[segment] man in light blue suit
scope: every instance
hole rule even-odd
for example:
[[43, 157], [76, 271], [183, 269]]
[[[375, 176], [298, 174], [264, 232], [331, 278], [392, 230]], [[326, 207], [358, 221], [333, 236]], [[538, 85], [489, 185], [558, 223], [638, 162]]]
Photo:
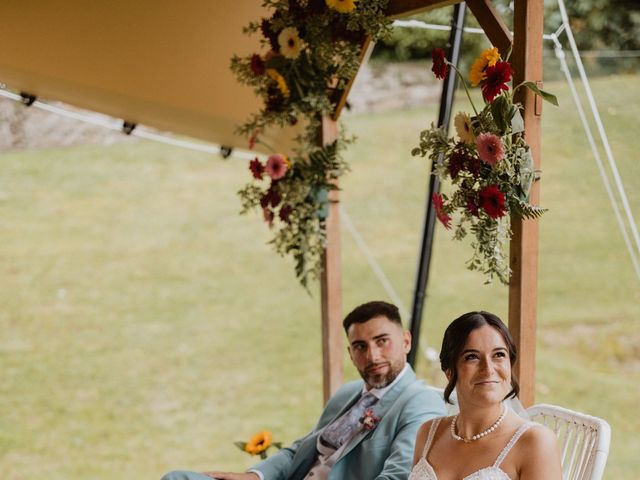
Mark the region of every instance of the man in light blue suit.
[[405, 480], [410, 472], [416, 433], [421, 424], [432, 417], [445, 415], [445, 407], [441, 397], [418, 380], [405, 358], [411, 347], [411, 334], [403, 328], [397, 307], [386, 302], [374, 301], [358, 306], [345, 318], [343, 323], [349, 342], [349, 354], [362, 379], [345, 384], [328, 402], [316, 426], [309, 434], [243, 473], [235, 473], [214, 471], [201, 473], [182, 471], [169, 472], [162, 480], [293, 480]]

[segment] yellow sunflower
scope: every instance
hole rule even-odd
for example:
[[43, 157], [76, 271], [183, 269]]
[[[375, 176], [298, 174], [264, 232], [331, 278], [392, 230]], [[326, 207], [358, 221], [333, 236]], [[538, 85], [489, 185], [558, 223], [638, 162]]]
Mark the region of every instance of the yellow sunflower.
[[253, 436], [245, 446], [245, 451], [252, 455], [258, 455], [262, 453], [268, 449], [271, 445], [272, 441], [272, 434], [268, 431], [262, 431]]
[[300, 54], [302, 47], [302, 40], [300, 39], [298, 30], [294, 27], [287, 27], [282, 30], [278, 36], [278, 43], [280, 48], [280, 52], [284, 57], [292, 60], [297, 58]]
[[288, 98], [290, 94], [290, 91], [285, 79], [277, 70], [271, 68], [266, 70], [265, 74], [277, 83], [278, 88], [284, 97]]
[[500, 57], [497, 47], [493, 47], [483, 51], [479, 57], [474, 62], [470, 70], [469, 79], [473, 87], [476, 86], [485, 78], [485, 71], [488, 66], [494, 66]]
[[340, 13], [350, 13], [356, 8], [356, 4], [357, 0], [325, 0], [327, 6], [332, 9], [337, 11]]
[[454, 124], [457, 134], [461, 141], [469, 144], [474, 142], [475, 137], [472, 126], [470, 117], [467, 113], [459, 112], [454, 119]]

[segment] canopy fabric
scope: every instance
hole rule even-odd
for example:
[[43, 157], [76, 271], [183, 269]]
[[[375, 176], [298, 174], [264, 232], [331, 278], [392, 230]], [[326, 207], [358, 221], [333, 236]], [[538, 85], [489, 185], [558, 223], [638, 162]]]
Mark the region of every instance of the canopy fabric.
[[[235, 127], [261, 108], [261, 104], [250, 88], [239, 84], [229, 69], [232, 54], [245, 55], [259, 51], [259, 35], [249, 36], [242, 33], [243, 26], [268, 15], [261, 5], [261, 0], [236, 0], [232, 2], [215, 0], [91, 0], [3, 0], [0, 4], [0, 18], [4, 19], [0, 33], [0, 81], [10, 89], [36, 95], [42, 99], [57, 100], [82, 108], [107, 114], [117, 118], [236, 148], [247, 148], [248, 139], [234, 134]], [[278, 130], [261, 135], [264, 142], [285, 151], [292, 145], [293, 129]]]

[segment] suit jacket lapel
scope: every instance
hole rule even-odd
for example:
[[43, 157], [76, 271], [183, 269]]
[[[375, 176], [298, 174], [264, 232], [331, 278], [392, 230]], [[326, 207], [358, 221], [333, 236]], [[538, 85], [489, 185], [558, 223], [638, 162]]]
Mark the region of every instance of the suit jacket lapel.
[[[383, 398], [373, 407], [373, 413], [382, 420], [385, 415], [405, 389], [416, 380], [415, 372], [409, 367], [408, 371], [404, 374], [397, 384], [384, 394]], [[362, 429], [356, 436], [354, 436], [344, 450], [339, 460], [343, 458], [364, 440], [373, 430]]]

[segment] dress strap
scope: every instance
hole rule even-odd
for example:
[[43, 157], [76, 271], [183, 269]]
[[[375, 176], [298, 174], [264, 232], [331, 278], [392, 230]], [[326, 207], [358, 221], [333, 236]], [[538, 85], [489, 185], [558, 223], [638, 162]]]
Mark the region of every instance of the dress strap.
[[422, 457], [426, 457], [429, 450], [437, 429], [442, 417], [437, 418], [433, 419], [422, 453]]
[[527, 430], [536, 424], [533, 422], [526, 422], [520, 426], [511, 438], [496, 460], [493, 466], [495, 467], [499, 467], [512, 448], [519, 439]]

